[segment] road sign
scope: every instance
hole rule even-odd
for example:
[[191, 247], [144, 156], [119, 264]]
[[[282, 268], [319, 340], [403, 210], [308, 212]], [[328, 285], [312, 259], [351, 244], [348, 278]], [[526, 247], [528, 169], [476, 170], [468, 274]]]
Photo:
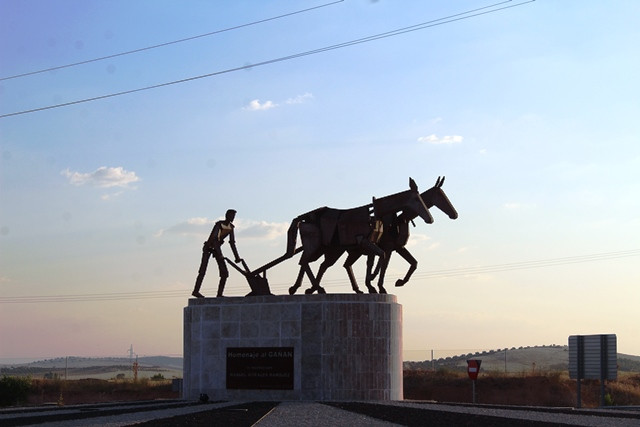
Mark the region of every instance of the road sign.
[[569, 337], [569, 373], [571, 379], [594, 379], [617, 380], [617, 346], [615, 333], [605, 335], [575, 335]]
[[601, 397], [601, 406], [605, 406], [605, 380], [617, 380], [617, 338], [615, 334], [603, 334], [599, 335], [575, 335], [569, 337], [569, 369], [570, 379], [577, 379], [577, 407], [581, 408], [581, 379], [600, 379]]
[[480, 370], [481, 360], [467, 360], [468, 368], [467, 366], [467, 371], [470, 379], [472, 380], [476, 380]]

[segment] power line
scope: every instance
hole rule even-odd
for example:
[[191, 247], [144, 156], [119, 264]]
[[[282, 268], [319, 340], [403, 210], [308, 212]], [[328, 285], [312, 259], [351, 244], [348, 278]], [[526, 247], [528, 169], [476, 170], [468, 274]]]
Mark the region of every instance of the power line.
[[439, 277], [443, 278], [450, 277], [498, 272], [558, 266], [581, 263], [599, 261], [611, 260], [628, 257], [640, 256], [640, 249], [605, 253], [556, 258], [538, 260], [483, 266], [469, 267], [441, 270], [415, 274], [413, 277], [418, 278], [430, 278]]
[[338, 0], [332, 2], [309, 8], [277, 16], [256, 21], [206, 33], [181, 39], [150, 46], [92, 59], [48, 68], [0, 78], [0, 81], [14, 79], [61, 69], [73, 67], [90, 63], [141, 52], [193, 40], [247, 27], [307, 12], [340, 3], [345, 0]]
[[377, 40], [454, 22], [496, 12], [534, 2], [536, 0], [530, 0], [512, 5], [475, 13], [474, 12], [503, 4], [513, 0], [508, 0], [496, 4], [434, 20], [404, 28], [342, 43], [260, 62], [214, 72], [206, 74], [173, 81], [115, 93], [88, 98], [79, 100], [0, 115], [0, 119], [20, 115], [58, 108], [115, 97], [188, 82], [224, 74], [272, 64], [299, 58], [346, 47]]
[[[640, 249], [611, 252], [537, 260], [470, 267], [461, 267], [414, 274], [413, 279], [444, 278], [494, 272], [503, 272], [517, 270], [559, 266], [580, 263], [603, 261], [631, 257], [640, 256]], [[49, 295], [0, 297], [0, 304], [33, 303], [69, 302], [108, 301], [116, 301], [140, 299], [183, 298], [189, 294], [191, 289], [185, 288], [161, 291], [124, 292], [108, 293], [84, 294]], [[346, 289], [350, 286], [346, 280], [334, 279], [322, 281], [323, 288], [334, 288], [341, 287]], [[271, 291], [277, 294], [286, 294], [290, 285], [283, 283], [270, 284]], [[249, 291], [249, 288], [231, 285], [228, 290], [238, 291], [239, 295]]]

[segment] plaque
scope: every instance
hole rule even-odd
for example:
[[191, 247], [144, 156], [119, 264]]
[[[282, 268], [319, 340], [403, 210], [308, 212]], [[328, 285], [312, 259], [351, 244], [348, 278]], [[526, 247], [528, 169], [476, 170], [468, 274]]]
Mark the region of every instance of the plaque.
[[293, 390], [294, 368], [294, 347], [238, 347], [236, 348], [227, 348], [226, 385], [226, 389], [256, 389]]

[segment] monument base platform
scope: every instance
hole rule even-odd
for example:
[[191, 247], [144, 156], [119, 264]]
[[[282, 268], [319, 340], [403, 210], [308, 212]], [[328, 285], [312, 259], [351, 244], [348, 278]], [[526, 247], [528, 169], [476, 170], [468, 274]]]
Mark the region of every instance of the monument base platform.
[[184, 353], [183, 398], [195, 400], [205, 393], [212, 400], [306, 400], [310, 401], [349, 400], [403, 400], [402, 353], [402, 307], [393, 295], [367, 294], [327, 294], [312, 295], [237, 297], [190, 299], [184, 310]]

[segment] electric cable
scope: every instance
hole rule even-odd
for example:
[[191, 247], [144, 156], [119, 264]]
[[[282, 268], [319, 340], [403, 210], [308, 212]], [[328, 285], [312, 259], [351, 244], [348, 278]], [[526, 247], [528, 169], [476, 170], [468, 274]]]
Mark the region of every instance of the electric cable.
[[[218, 71], [206, 74], [134, 89], [73, 101], [36, 108], [0, 115], [0, 119], [20, 115], [64, 107], [110, 98], [159, 88], [183, 83], [267, 65], [299, 58], [377, 40], [454, 22], [504, 10], [524, 5], [537, 0], [529, 0], [523, 2], [486, 11], [475, 13], [469, 15], [472, 11], [457, 14], [404, 28], [342, 43], [260, 62], [236, 67]], [[493, 5], [474, 10], [484, 9], [505, 3], [504, 1]]]
[[[559, 266], [580, 263], [614, 260], [629, 257], [640, 256], [640, 249], [629, 250], [565, 257], [536, 260], [471, 267], [461, 267], [414, 274], [413, 279], [444, 278], [474, 274], [493, 273], [527, 269]], [[111, 293], [50, 295], [22, 296], [12, 296], [0, 297], [0, 304], [32, 303], [71, 302], [107, 301], [117, 301], [139, 299], [180, 298], [190, 295], [191, 288], [185, 288], [160, 291], [119, 292]], [[339, 288], [350, 289], [348, 280], [334, 279], [322, 281], [322, 288]], [[248, 294], [248, 286], [239, 284], [229, 284], [226, 289], [229, 292], [240, 295]], [[281, 283], [270, 284], [271, 291], [277, 295], [288, 294], [289, 284]]]
[[87, 60], [39, 70], [5, 77], [0, 77], [0, 81], [14, 79], [47, 72], [63, 69], [100, 61], [113, 58], [132, 54], [180, 43], [206, 37], [263, 23], [295, 15], [340, 3], [345, 0], [339, 0], [309, 8], [277, 16], [256, 21], [206, 33], [181, 39], [141, 48]]

